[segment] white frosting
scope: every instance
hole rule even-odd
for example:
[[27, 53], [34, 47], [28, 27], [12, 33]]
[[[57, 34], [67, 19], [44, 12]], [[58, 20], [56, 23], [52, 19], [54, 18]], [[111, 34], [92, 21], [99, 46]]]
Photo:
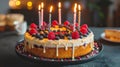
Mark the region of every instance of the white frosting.
[[[74, 44], [74, 46], [83, 46], [81, 45], [87, 44], [93, 42], [94, 42], [94, 36], [92, 32], [86, 37], [81, 38], [83, 39], [78, 38], [80, 39], [64, 40], [66, 39], [54, 40], [50, 40], [46, 39], [40, 40], [38, 38], [32, 37], [29, 33], [25, 33], [25, 41], [26, 41], [30, 44], [28, 45], [34, 45], [35, 44], [39, 46], [45, 46], [46, 44], [46, 47], [53, 48], [55, 48], [57, 44], [58, 46], [59, 44], [59, 48], [66, 47], [66, 49], [67, 51], [67, 47], [72, 47], [72, 44]], [[32, 43], [33, 44], [31, 44], [31, 43]], [[66, 46], [66, 45], [67, 45], [68, 46]]]

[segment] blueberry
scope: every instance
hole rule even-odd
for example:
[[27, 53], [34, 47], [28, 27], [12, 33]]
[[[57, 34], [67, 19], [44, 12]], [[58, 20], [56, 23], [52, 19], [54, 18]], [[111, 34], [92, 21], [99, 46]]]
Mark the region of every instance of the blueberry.
[[57, 30], [57, 32], [60, 32], [60, 30]]
[[84, 38], [82, 37], [84, 36], [80, 36], [80, 39]]
[[61, 38], [58, 36], [57, 35], [55, 39], [58, 40]]
[[39, 39], [42, 40], [43, 38], [42, 34], [41, 36], [40, 34]]
[[87, 34], [82, 35], [85, 37], [87, 37]]
[[72, 37], [70, 36], [66, 37], [70, 40], [72, 40]]

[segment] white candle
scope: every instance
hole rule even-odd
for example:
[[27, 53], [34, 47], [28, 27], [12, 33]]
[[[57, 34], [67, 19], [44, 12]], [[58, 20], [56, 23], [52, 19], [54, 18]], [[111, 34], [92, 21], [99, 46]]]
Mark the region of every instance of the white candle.
[[38, 12], [39, 20], [39, 28], [41, 28], [41, 19], [40, 21], [41, 17], [41, 14], [40, 9], [41, 11], [41, 6], [39, 4], [38, 8]]
[[81, 7], [82, 6], [78, 5], [78, 24], [80, 27], [81, 15]]
[[43, 17], [44, 10], [43, 12], [44, 4], [42, 1], [41, 6], [41, 26], [43, 26], [43, 19], [44, 15]]
[[52, 13], [51, 15], [53, 7], [52, 5], [50, 8], [49, 19], [49, 24], [50, 26], [48, 27], [51, 27], [51, 19]]
[[58, 14], [59, 19], [58, 17], [59, 23], [60, 25], [61, 23], [61, 2], [59, 2], [58, 5], [58, 12], [59, 16]]
[[73, 25], [73, 31], [75, 31], [75, 29], [76, 25], [75, 27], [76, 21], [76, 12], [77, 4], [75, 2], [74, 11], [74, 17], [73, 21], [74, 25], [73, 23], [74, 27]]

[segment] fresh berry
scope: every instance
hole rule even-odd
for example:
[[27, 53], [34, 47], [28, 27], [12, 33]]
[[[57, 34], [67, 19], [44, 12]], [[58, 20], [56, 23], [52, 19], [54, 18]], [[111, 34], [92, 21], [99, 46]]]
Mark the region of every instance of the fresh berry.
[[64, 24], [64, 26], [66, 26], [70, 24], [70, 22], [69, 21], [65, 21]]
[[70, 25], [70, 28], [73, 32], [73, 25]]
[[80, 31], [83, 35], [87, 33], [88, 32], [86, 28], [85, 29], [84, 27], [80, 29]]
[[55, 39], [55, 33], [53, 32], [49, 32], [48, 37], [48, 39], [53, 40]]
[[64, 34], [62, 33], [60, 33], [60, 38], [63, 39], [64, 39]]
[[81, 28], [85, 28], [88, 29], [88, 25], [87, 24], [83, 24], [81, 27]]
[[55, 39], [58, 40], [61, 38], [58, 36], [57, 35]]
[[44, 38], [41, 34], [39, 37], [40, 41], [41, 40]]
[[52, 26], [54, 26], [58, 25], [58, 23], [55, 19], [52, 23]]
[[80, 36], [78, 31], [74, 31], [76, 32], [72, 32], [72, 38], [74, 39], [78, 39]]
[[43, 26], [47, 26], [46, 22], [43, 22]]
[[67, 40], [72, 40], [72, 37], [70, 36], [66, 37], [69, 39]]
[[34, 28], [37, 29], [37, 25], [35, 23], [31, 23], [33, 24], [30, 24], [30, 28]]
[[32, 28], [33, 29], [30, 29], [29, 33], [32, 35], [36, 35], [38, 33], [36, 29]]
[[77, 28], [79, 26], [77, 22], [75, 25]]

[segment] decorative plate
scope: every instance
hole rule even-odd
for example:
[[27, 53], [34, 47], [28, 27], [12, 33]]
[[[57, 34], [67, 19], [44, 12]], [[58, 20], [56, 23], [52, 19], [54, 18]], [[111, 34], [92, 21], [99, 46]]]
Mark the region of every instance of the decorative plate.
[[120, 43], [120, 41], [114, 41], [109, 39], [105, 37], [105, 33], [102, 33], [101, 36], [101, 38], [107, 41], [116, 43]]
[[26, 52], [23, 50], [24, 46], [24, 42], [23, 44], [24, 40], [20, 40], [22, 41], [17, 42], [17, 44], [15, 48], [16, 53], [21, 57], [27, 60], [34, 62], [46, 64], [50, 64], [53, 65], [51, 64], [60, 65], [65, 65], [78, 64], [85, 63], [93, 60], [97, 58], [101, 53], [103, 49], [103, 47], [101, 43], [97, 42], [94, 43], [95, 47], [94, 46], [94, 50], [93, 50], [88, 54], [84, 56], [75, 57], [75, 58], [73, 61], [71, 58], [61, 59], [52, 59], [48, 58], [38, 57]]

